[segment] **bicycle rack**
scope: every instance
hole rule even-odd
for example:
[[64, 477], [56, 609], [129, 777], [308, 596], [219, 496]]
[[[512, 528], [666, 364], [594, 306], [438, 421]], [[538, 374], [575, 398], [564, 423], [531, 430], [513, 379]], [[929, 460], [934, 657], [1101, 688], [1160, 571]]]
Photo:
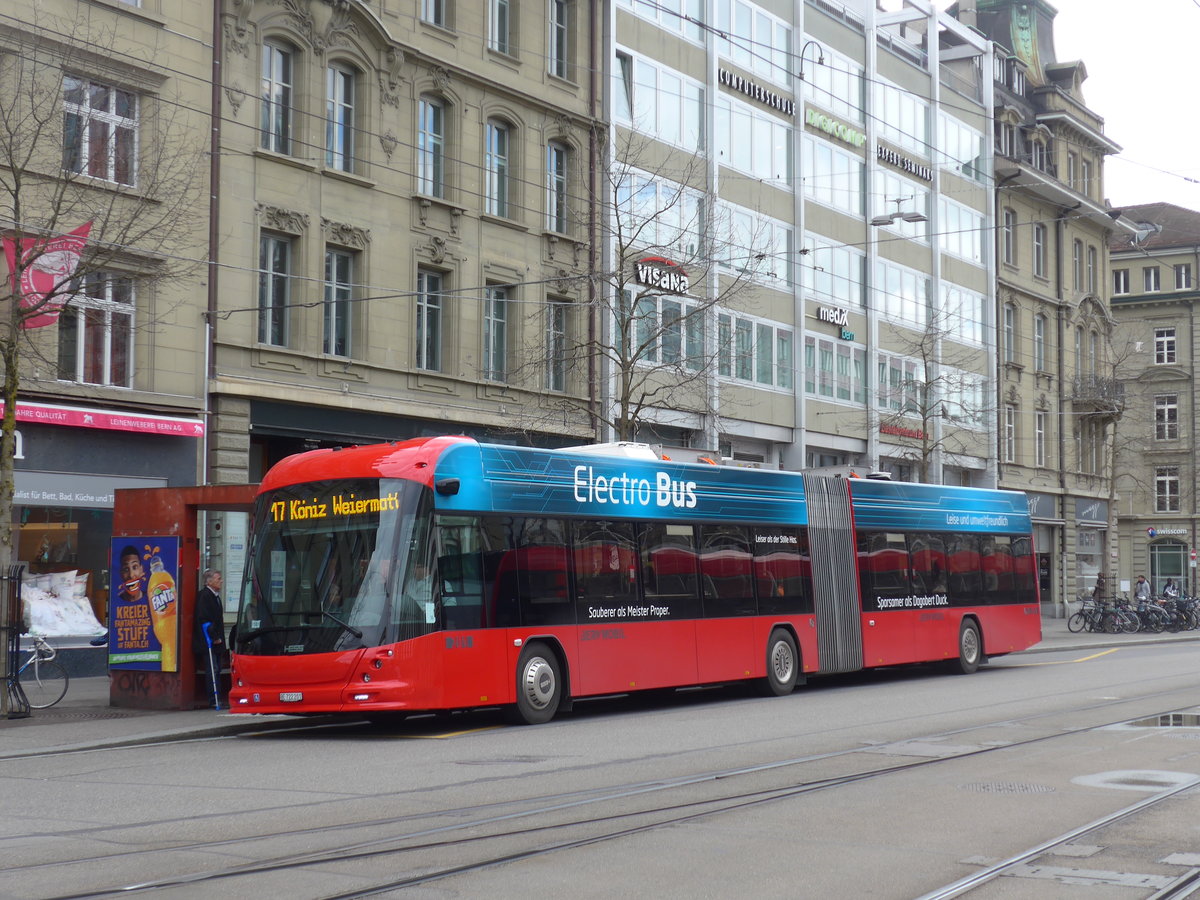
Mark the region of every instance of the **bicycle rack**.
[[20, 653], [20, 637], [23, 630], [23, 607], [21, 593], [23, 565], [11, 565], [6, 574], [0, 574], [0, 582], [7, 582], [6, 601], [3, 616], [0, 620], [0, 627], [5, 632], [7, 660], [5, 687], [9, 719], [25, 718], [31, 716], [31, 709], [18, 677], [18, 672], [21, 664]]

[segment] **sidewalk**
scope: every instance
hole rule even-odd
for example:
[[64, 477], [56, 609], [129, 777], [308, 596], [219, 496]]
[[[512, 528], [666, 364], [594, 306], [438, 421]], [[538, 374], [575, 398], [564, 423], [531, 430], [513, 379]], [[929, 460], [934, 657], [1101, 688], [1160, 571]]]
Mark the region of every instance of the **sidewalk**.
[[[0, 759], [27, 757], [51, 751], [100, 749], [190, 738], [198, 738], [297, 727], [301, 720], [290, 716], [233, 716], [226, 711], [200, 710], [169, 711], [117, 708], [109, 706], [109, 680], [106, 676], [72, 677], [66, 697], [52, 709], [34, 711], [25, 719], [0, 719]], [[1200, 631], [1155, 634], [1113, 635], [1088, 633], [1072, 634], [1067, 630], [1065, 619], [1043, 619], [1043, 640], [1025, 653], [1082, 651], [1138, 644], [1200, 642]]]

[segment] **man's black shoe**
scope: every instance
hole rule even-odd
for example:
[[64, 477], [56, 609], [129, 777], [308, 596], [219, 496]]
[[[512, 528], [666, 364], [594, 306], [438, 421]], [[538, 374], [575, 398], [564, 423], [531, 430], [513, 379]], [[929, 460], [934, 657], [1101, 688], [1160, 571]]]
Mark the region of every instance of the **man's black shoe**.
[[89, 643], [93, 646], [97, 646], [98, 647], [107, 645], [109, 636], [105, 633], [92, 639]]

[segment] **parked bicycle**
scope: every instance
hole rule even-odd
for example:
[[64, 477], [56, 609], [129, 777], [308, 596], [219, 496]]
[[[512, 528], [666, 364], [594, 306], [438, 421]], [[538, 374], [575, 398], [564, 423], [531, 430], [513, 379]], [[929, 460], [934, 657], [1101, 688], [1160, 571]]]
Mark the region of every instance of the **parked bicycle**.
[[1095, 632], [1107, 631], [1107, 619], [1115, 621], [1115, 614], [1110, 606], [1105, 602], [1086, 599], [1082, 601], [1081, 608], [1068, 619], [1067, 624], [1068, 630], [1075, 634], [1085, 630]]
[[58, 651], [38, 635], [32, 635], [33, 646], [29, 656], [19, 667], [17, 673], [18, 680], [31, 708], [42, 709], [52, 707], [64, 697], [69, 683], [69, 677], [64, 667], [55, 660]]

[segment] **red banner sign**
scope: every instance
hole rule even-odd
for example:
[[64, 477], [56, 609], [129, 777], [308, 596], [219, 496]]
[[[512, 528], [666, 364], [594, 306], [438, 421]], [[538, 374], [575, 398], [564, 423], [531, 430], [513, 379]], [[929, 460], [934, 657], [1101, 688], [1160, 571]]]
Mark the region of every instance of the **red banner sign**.
[[[204, 420], [170, 417], [146, 414], [117, 412], [97, 409], [17, 402], [16, 421], [21, 422], [123, 431], [150, 434], [199, 438], [205, 434]], [[0, 414], [4, 406], [0, 402]]]
[[22, 320], [21, 328], [43, 327], [55, 323], [67, 298], [63, 295], [78, 266], [79, 260], [87, 241], [92, 222], [88, 222], [68, 234], [49, 238], [21, 238], [20, 259], [18, 264], [16, 240], [8, 237], [3, 239], [4, 251], [15, 293], [22, 308], [34, 312]]

